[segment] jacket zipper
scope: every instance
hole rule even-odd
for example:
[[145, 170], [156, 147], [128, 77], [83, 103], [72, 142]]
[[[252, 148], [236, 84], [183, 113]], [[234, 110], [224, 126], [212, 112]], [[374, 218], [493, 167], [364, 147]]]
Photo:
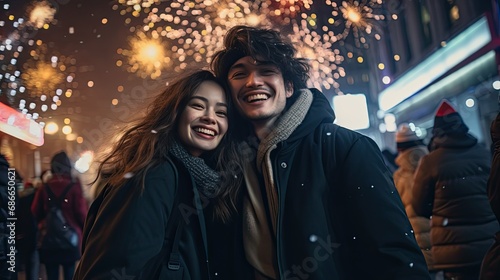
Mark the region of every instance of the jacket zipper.
[[[281, 257], [280, 259], [281, 253], [281, 223], [282, 217], [281, 212], [281, 204], [282, 206], [281, 200], [282, 198], [280, 188], [279, 180], [276, 180], [275, 179], [278, 197], [278, 212], [277, 214], [278, 216], [276, 228], [276, 241], [277, 245], [276, 252], [277, 260], [278, 272], [279, 274], [277, 279], [281, 279], [282, 274], [283, 276], [283, 271], [281, 263]], [[274, 161], [274, 166], [273, 175], [278, 179], [278, 173], [279, 165], [277, 164], [278, 156], [278, 152], [277, 154]]]

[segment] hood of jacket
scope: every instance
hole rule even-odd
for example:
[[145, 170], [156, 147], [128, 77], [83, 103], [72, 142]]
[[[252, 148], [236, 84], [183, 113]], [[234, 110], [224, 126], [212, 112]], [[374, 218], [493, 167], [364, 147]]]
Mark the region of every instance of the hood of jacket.
[[311, 88], [310, 90], [313, 94], [313, 100], [311, 105], [303, 121], [294, 131], [286, 141], [291, 142], [300, 139], [309, 134], [313, 132], [319, 124], [324, 123], [332, 123], [335, 119], [335, 115], [333, 110], [330, 104], [324, 94], [315, 88]]
[[456, 149], [469, 148], [475, 145], [479, 141], [474, 136], [469, 133], [459, 133], [455, 134], [445, 134], [441, 136], [433, 136], [430, 141], [428, 145], [429, 152], [441, 148], [447, 148]]

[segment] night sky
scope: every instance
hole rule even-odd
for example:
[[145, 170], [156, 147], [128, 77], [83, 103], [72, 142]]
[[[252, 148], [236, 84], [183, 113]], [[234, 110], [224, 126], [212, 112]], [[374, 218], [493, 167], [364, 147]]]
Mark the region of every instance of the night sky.
[[[207, 66], [206, 58], [220, 40], [217, 36], [199, 37], [206, 41], [202, 52], [195, 48], [196, 42], [189, 41], [190, 35], [174, 39], [166, 38], [175, 32], [194, 32], [203, 29], [193, 25], [191, 11], [197, 10], [185, 3], [191, 2], [200, 5], [208, 1], [177, 1], [183, 5], [173, 6], [170, 1], [154, 1], [152, 8], [158, 8], [157, 16], [163, 11], [164, 20], [155, 23], [154, 28], [175, 27], [158, 38], [169, 52], [164, 55], [171, 59], [167, 67], [162, 70], [160, 77], [150, 80], [148, 75], [140, 78], [141, 68], [134, 73], [130, 70], [132, 65], [126, 51], [131, 50], [130, 39], [138, 38], [136, 32], [151, 21], [151, 10], [143, 7], [134, 14], [132, 6], [123, 1], [92, 0], [14, 1], [0, 0], [3, 8], [0, 13], [0, 20], [5, 22], [0, 28], [0, 38], [4, 42], [14, 32], [29, 34], [27, 39], [23, 39], [17, 45], [25, 46], [18, 55], [16, 65], [4, 70], [13, 54], [4, 50], [0, 63], [3, 76], [1, 101], [17, 108], [21, 99], [25, 100], [28, 113], [39, 113], [38, 122], [56, 122], [62, 128], [64, 118], [69, 118], [74, 135], [81, 137], [88, 148], [96, 147], [106, 142], [113, 127], [140, 115], [142, 109], [164, 86], [166, 81], [185, 69], [193, 69]], [[345, 43], [356, 33], [346, 27], [341, 15], [332, 16], [332, 8], [304, 6], [307, 1], [295, 1], [302, 5], [294, 7], [304, 13], [282, 15], [291, 7], [280, 7], [270, 1], [252, 1], [250, 5], [243, 1], [212, 1], [221, 3], [206, 9], [198, 9], [210, 20], [215, 32], [222, 34], [232, 25], [243, 22], [228, 17], [228, 12], [239, 8], [257, 12], [259, 22], [267, 22], [272, 26], [293, 32], [290, 19], [302, 18], [302, 23], [308, 26], [298, 38], [298, 42], [315, 41], [309, 44], [315, 47], [304, 48], [306, 54], [313, 55], [320, 61], [317, 73], [322, 73], [318, 80], [329, 87], [321, 89], [327, 96], [340, 93], [348, 86], [345, 81], [351, 71], [358, 71], [360, 67], [366, 69], [366, 59], [363, 65], [356, 61], [365, 54], [363, 45], [356, 47], [354, 43]], [[71, 80], [64, 79], [51, 91], [42, 85], [41, 93], [35, 94], [35, 89], [22, 92], [18, 90], [16, 96], [8, 96], [12, 86], [6, 83], [5, 72], [17, 70], [26, 74], [41, 61], [49, 61], [54, 56], [59, 58], [57, 69], [63, 69], [60, 73], [63, 77], [72, 76]], [[52, 20], [48, 20], [45, 28], [16, 31], [11, 23], [21, 18], [27, 19], [36, 2], [48, 4], [55, 12]], [[333, 43], [320, 40], [325, 34], [340, 36], [342, 30], [351, 32]], [[56, 110], [49, 109], [55, 89], [59, 89], [59, 105]], [[186, 26], [166, 20], [170, 14], [188, 22]], [[269, 19], [269, 9], [285, 11], [279, 16]], [[40, 99], [42, 92], [49, 96], [45, 102]], [[41, 104], [48, 104], [49, 110], [41, 111]], [[38, 54], [37, 59], [32, 58], [32, 50]], [[16, 79], [18, 86], [23, 84], [23, 79]], [[267, 5], [268, 11], [261, 10], [263, 3]], [[30, 103], [36, 103], [35, 109], [28, 108]], [[149, 1], [128, 1], [142, 4]], [[187, 50], [179, 56], [180, 48]], [[3, 5], [7, 3], [11, 4], [7, 10]], [[198, 61], [194, 61], [197, 55], [202, 58]], [[34, 45], [29, 45], [29, 40], [33, 41]], [[65, 95], [69, 89], [71, 96]], [[332, 85], [338, 82], [337, 89]], [[255, 8], [257, 2], [262, 6]]]

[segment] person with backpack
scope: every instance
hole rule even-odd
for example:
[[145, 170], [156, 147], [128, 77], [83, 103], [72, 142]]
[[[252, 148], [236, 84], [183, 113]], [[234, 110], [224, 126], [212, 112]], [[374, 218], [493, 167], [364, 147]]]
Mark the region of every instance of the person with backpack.
[[75, 269], [75, 265], [81, 256], [80, 249], [82, 232], [88, 208], [86, 201], [83, 195], [82, 187], [78, 179], [72, 176], [72, 166], [68, 156], [63, 150], [53, 156], [51, 160], [51, 172], [53, 175], [51, 179], [37, 190], [35, 197], [31, 206], [31, 210], [39, 226], [41, 234], [39, 244], [40, 261], [44, 264], [48, 280], [55, 280], [59, 279], [59, 269], [62, 265], [64, 278], [66, 280], [72, 279]]
[[[241, 180], [238, 170], [237, 151], [230, 134], [231, 110], [230, 99], [218, 79], [209, 71], [201, 70], [183, 76], [171, 83], [155, 98], [142, 118], [131, 124], [100, 163], [96, 181], [103, 185], [89, 211], [84, 230], [83, 251], [74, 279], [179, 279], [208, 280], [221, 273], [209, 262], [213, 254], [209, 249], [213, 232], [208, 231], [216, 221], [229, 221], [236, 208], [235, 200]], [[228, 276], [224, 279], [234, 279]]]

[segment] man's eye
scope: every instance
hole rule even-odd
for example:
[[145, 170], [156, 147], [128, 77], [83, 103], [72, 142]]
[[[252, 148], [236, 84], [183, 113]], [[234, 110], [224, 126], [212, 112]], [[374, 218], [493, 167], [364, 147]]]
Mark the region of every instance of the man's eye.
[[263, 69], [262, 72], [264, 75], [271, 75], [276, 73], [278, 72], [274, 69]]
[[236, 72], [231, 75], [229, 76], [232, 78], [237, 78], [244, 77], [245, 74], [242, 72]]

